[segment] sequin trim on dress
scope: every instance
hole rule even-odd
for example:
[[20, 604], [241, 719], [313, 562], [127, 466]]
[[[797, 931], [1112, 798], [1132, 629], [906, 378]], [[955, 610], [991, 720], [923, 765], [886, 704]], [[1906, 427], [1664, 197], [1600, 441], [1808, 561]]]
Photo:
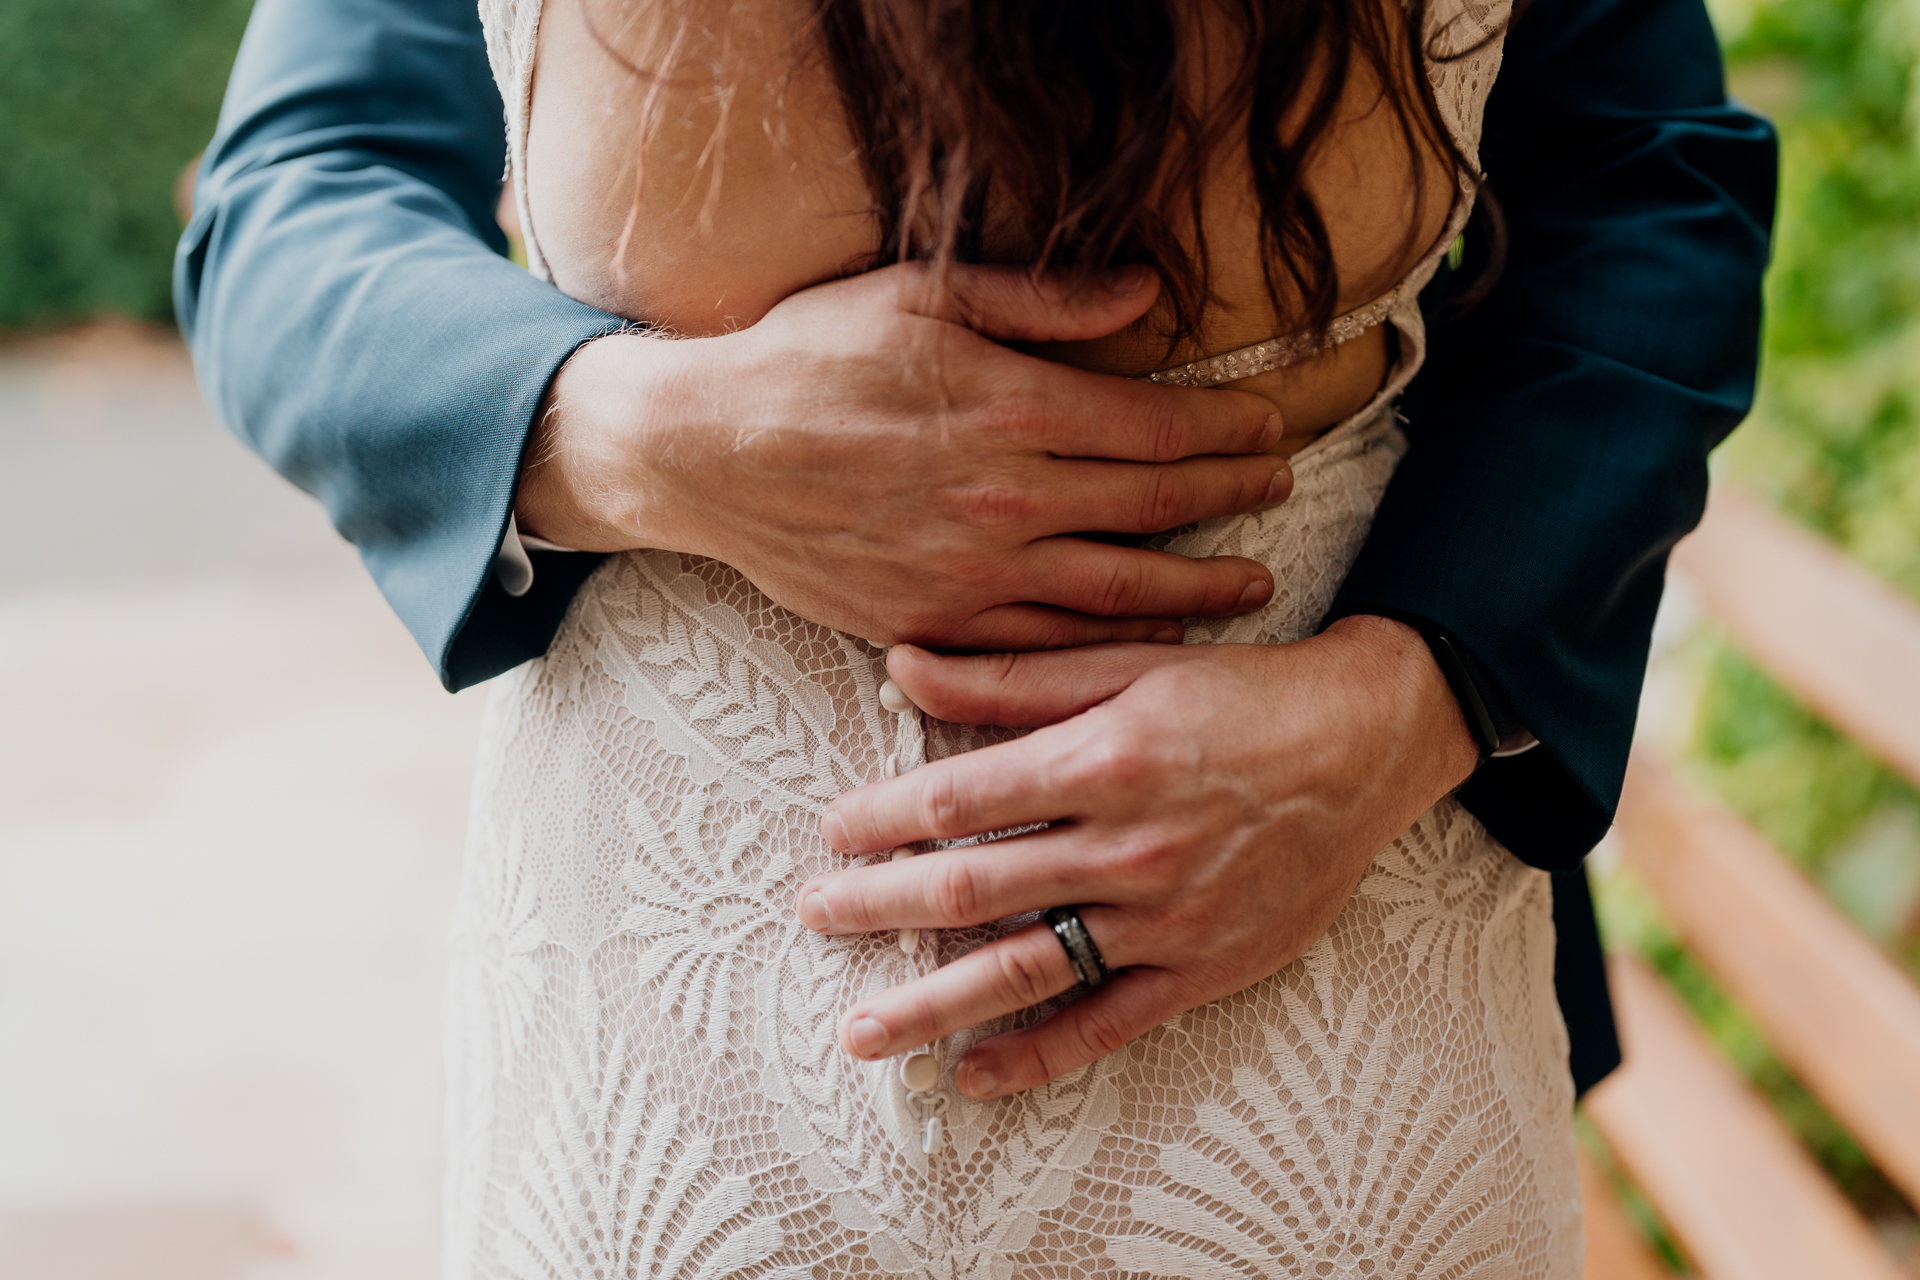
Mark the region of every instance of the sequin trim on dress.
[[1223, 385], [1282, 368], [1350, 340], [1383, 323], [1399, 305], [1404, 289], [1398, 288], [1369, 304], [1335, 318], [1323, 332], [1305, 332], [1278, 336], [1222, 354], [1146, 374], [1144, 380], [1163, 385], [1194, 387]]

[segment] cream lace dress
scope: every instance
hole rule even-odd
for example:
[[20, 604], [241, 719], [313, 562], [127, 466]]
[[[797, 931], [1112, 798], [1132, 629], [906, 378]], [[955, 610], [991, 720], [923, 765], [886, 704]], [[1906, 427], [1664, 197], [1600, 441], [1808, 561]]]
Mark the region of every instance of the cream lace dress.
[[[1578, 1277], [1581, 1245], [1565, 1037], [1553, 994], [1549, 880], [1515, 860], [1450, 799], [1381, 851], [1329, 932], [1295, 963], [1236, 995], [1173, 1019], [1114, 1055], [1039, 1090], [980, 1104], [952, 1090], [950, 1066], [991, 1024], [936, 1047], [942, 1072], [930, 1091], [909, 1096], [895, 1061], [859, 1063], [836, 1047], [836, 1019], [857, 998], [981, 945], [1003, 927], [929, 933], [911, 957], [890, 936], [824, 938], [797, 925], [792, 896], [804, 879], [843, 864], [814, 829], [827, 801], [880, 775], [891, 754], [945, 756], [1009, 736], [884, 711], [880, 650], [787, 613], [726, 565], [675, 553], [615, 555], [582, 588], [548, 653], [496, 682], [479, 764], [452, 982], [448, 1275], [587, 1280], [747, 1277], [1548, 1277]], [[1207, 522], [1169, 544], [1187, 555], [1251, 555], [1272, 567], [1279, 589], [1260, 615], [1191, 625], [1188, 642], [1290, 643], [1311, 634], [1357, 551], [1403, 446], [1390, 406], [1425, 355], [1416, 294], [1435, 269], [1438, 250], [1373, 311], [1399, 329], [1399, 365], [1373, 403], [1295, 456], [1295, 494], [1280, 510]], [[481, 11], [520, 162], [539, 0], [482, 0]], [[1469, 156], [1501, 51], [1498, 35], [1476, 52], [1428, 68], [1444, 115]], [[1503, 24], [1506, 5], [1435, 0], [1429, 24], [1445, 47], [1468, 48]], [[1465, 221], [1471, 194], [1463, 188], [1445, 244]], [[944, 1121], [931, 1143], [921, 1122], [930, 1105]]]

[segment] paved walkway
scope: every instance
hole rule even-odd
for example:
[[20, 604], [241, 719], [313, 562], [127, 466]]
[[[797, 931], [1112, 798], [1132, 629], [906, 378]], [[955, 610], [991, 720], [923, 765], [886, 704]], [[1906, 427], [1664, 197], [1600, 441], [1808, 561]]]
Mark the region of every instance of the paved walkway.
[[449, 697], [312, 501], [275, 478], [212, 422], [175, 342], [106, 329], [0, 353], [0, 726], [0, 1277], [40, 1280], [427, 1280], [439, 1273], [440, 999], [446, 926], [463, 833], [468, 776], [484, 693]]

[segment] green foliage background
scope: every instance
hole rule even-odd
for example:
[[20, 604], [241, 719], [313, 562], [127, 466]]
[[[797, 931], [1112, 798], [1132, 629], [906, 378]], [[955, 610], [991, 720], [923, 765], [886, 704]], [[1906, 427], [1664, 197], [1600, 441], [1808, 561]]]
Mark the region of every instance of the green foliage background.
[[176, 174], [210, 139], [227, 77], [252, 0], [5, 0], [0, 5], [0, 328], [43, 328], [107, 313], [163, 321], [170, 317], [171, 250], [180, 228], [170, 198]]
[[[1754, 490], [1890, 583], [1920, 597], [1920, 0], [1709, 0], [1726, 51], [1731, 93], [1776, 120], [1782, 140], [1782, 188], [1767, 304], [1761, 389], [1754, 414], [1715, 456], [1716, 477]], [[1914, 788], [1810, 712], [1710, 629], [1690, 641], [1682, 659], [1694, 665], [1699, 693], [1688, 754], [1695, 774], [1801, 867], [1853, 921], [1920, 978], [1920, 798]], [[1713, 1038], [1888, 1239], [1920, 1248], [1916, 1217], [1851, 1138], [1784, 1067], [1751, 1020], [1678, 943], [1649, 896], [1627, 875], [1614, 875], [1601, 889], [1603, 920], [1611, 944], [1632, 946], [1653, 961], [1691, 1006]]]
[[[1768, 280], [1765, 361], [1757, 410], [1715, 458], [1718, 475], [1757, 491], [1886, 580], [1920, 597], [1920, 73], [1920, 4], [1913, 0], [1722, 0], [1716, 7], [1727, 49], [1731, 87], [1774, 116], [1782, 136], [1782, 192], [1774, 261]], [[1920, 795], [1811, 714], [1728, 648], [1711, 649], [1693, 746], [1695, 760], [1719, 792], [1834, 894], [1868, 931], [1920, 968], [1912, 901], [1903, 918], [1887, 918], [1884, 898], [1920, 895], [1920, 824]], [[1882, 902], [1848, 879], [1864, 861], [1884, 867]]]

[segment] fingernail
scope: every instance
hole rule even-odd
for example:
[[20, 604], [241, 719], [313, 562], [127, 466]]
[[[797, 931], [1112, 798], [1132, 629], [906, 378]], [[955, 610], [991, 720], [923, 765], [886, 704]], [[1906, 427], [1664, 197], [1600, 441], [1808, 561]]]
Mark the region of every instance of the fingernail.
[[1143, 265], [1131, 265], [1111, 269], [1105, 273], [1101, 286], [1109, 293], [1119, 297], [1129, 297], [1138, 293], [1146, 281], [1149, 269]]
[[1244, 589], [1237, 606], [1241, 612], [1251, 612], [1264, 606], [1272, 596], [1272, 586], [1265, 581], [1254, 581]]
[[830, 811], [821, 819], [820, 826], [821, 835], [834, 850], [844, 852], [851, 846], [843, 820], [835, 813]]
[[885, 1026], [875, 1018], [861, 1017], [853, 1020], [848, 1029], [848, 1038], [856, 1053], [865, 1057], [876, 1057], [885, 1051], [889, 1038]]
[[815, 931], [824, 931], [831, 928], [832, 922], [830, 907], [823, 893], [813, 890], [804, 896], [799, 907], [798, 914], [804, 926]]
[[995, 1096], [999, 1090], [998, 1077], [991, 1071], [968, 1062], [962, 1062], [955, 1075], [956, 1085], [962, 1093], [974, 1099], [983, 1100]]
[[1259, 509], [1264, 510], [1273, 508], [1284, 504], [1290, 496], [1292, 487], [1292, 475], [1290, 469], [1284, 467], [1274, 473], [1270, 480], [1262, 505]]
[[1284, 432], [1284, 424], [1280, 414], [1276, 412], [1265, 418], [1255, 451], [1264, 452], [1271, 450], [1280, 440]]
[[1158, 630], [1153, 634], [1149, 642], [1157, 644], [1179, 644], [1183, 639], [1183, 630], [1175, 625]]

